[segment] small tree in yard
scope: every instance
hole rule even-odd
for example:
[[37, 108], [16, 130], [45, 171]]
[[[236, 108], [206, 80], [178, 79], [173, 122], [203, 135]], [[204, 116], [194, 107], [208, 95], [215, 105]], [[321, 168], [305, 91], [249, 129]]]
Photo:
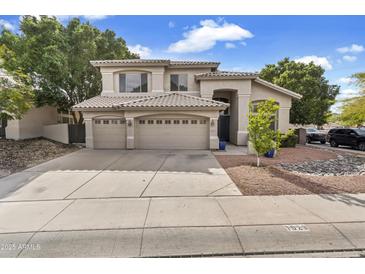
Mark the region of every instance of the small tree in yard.
[[253, 106], [250, 102], [249, 123], [248, 128], [249, 136], [249, 140], [253, 146], [256, 151], [257, 159], [257, 166], [260, 166], [260, 156], [261, 156], [272, 149], [278, 149], [280, 144], [280, 136], [281, 136], [279, 131], [275, 131], [270, 128], [271, 123], [275, 120], [275, 114], [279, 107], [273, 99], [269, 99], [269, 100], [261, 102], [257, 105], [257, 109], [254, 110]]

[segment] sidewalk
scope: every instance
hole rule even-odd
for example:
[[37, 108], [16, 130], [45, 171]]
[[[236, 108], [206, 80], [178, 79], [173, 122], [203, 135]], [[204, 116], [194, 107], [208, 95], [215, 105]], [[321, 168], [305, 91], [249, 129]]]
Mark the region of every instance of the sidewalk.
[[360, 254], [365, 250], [365, 194], [343, 194], [339, 195], [262, 196], [190, 197], [148, 198], [69, 199], [46, 201], [0, 202], [0, 242], [2, 246], [0, 257], [136, 257], [225, 256], [279, 256], [316, 253], [329, 254]]

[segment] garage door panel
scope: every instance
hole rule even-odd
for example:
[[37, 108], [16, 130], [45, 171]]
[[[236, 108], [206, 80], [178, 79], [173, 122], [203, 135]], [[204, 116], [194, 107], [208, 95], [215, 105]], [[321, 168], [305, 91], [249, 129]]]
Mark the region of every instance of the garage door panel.
[[[95, 119], [93, 127], [94, 143], [94, 148], [105, 149], [125, 149], [126, 145], [126, 134], [125, 121], [122, 119]], [[107, 123], [104, 121], [108, 121]]]
[[[136, 148], [143, 149], [209, 149], [209, 128], [207, 119], [203, 118], [190, 117], [172, 118], [171, 119], [158, 117], [150, 117], [148, 118], [141, 118], [136, 121], [136, 130], [135, 134], [136, 142]], [[178, 120], [180, 124], [174, 124], [174, 120]], [[144, 123], [140, 123], [140, 119], [144, 121]], [[166, 120], [170, 121], [170, 123], [166, 124]], [[183, 121], [187, 122], [187, 124], [183, 124]], [[149, 121], [153, 121], [152, 125]], [[191, 123], [195, 120], [195, 124]], [[156, 123], [160, 120], [159, 124]]]

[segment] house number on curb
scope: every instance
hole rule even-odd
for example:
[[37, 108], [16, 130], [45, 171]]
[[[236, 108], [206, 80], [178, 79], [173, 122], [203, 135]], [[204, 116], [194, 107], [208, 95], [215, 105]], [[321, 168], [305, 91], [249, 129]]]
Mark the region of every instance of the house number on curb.
[[292, 225], [284, 225], [284, 227], [288, 230], [286, 231], [293, 232], [307, 232], [311, 230], [305, 225], [303, 224], [294, 224]]

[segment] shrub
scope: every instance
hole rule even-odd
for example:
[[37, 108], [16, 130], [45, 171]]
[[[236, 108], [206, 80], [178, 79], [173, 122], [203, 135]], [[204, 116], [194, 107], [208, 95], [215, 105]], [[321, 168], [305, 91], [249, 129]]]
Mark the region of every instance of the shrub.
[[298, 141], [298, 137], [295, 133], [294, 130], [290, 129], [289, 129], [286, 134], [283, 134], [281, 138], [281, 147], [296, 147], [296, 145]]

